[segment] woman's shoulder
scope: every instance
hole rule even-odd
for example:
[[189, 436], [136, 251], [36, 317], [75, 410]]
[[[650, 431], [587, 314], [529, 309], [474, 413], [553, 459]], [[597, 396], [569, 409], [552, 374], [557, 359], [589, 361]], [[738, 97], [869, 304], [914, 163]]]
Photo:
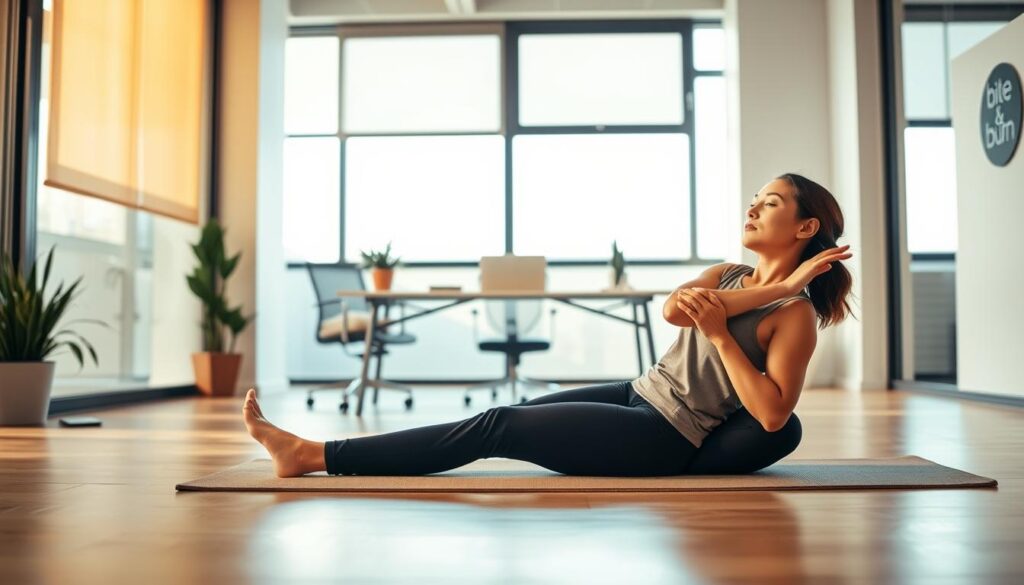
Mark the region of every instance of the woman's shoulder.
[[724, 282], [734, 277], [739, 274], [742, 275], [748, 274], [754, 270], [752, 267], [741, 263], [724, 263], [725, 266], [721, 278], [721, 282]]

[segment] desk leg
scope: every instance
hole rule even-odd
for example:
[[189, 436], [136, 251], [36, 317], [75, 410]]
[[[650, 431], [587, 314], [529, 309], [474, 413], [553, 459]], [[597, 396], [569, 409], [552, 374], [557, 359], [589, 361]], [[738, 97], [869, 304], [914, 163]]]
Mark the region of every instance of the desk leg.
[[653, 331], [649, 308], [649, 301], [645, 301], [643, 304], [644, 319], [647, 336], [648, 345], [652, 367], [657, 361], [658, 357], [656, 353], [655, 345], [653, 337]]
[[364, 402], [364, 396], [367, 384], [369, 363], [373, 348], [374, 335], [376, 328], [376, 320], [378, 309], [378, 303], [373, 300], [369, 301], [370, 307], [369, 323], [365, 339], [365, 345], [363, 361], [361, 368], [360, 381], [357, 394], [357, 399], [356, 416], [361, 416]]
[[633, 317], [638, 363], [640, 376], [643, 376], [644, 372], [643, 358], [642, 351], [640, 333], [640, 323], [638, 319], [637, 304], [631, 302]]

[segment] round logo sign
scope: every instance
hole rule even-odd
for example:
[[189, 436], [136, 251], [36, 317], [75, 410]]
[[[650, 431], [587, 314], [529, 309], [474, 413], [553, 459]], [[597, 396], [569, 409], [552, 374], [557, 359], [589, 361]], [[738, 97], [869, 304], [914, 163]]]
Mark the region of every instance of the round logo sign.
[[982, 144], [988, 158], [995, 166], [1005, 166], [1012, 158], [1019, 140], [1021, 129], [1022, 107], [1020, 79], [1014, 67], [1008, 63], [1000, 63], [991, 72], [985, 85], [982, 98], [980, 124]]

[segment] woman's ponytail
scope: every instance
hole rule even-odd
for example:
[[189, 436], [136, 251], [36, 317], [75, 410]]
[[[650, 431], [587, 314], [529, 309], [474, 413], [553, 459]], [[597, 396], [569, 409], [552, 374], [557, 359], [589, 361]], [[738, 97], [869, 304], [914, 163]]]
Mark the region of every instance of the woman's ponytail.
[[[800, 259], [801, 263], [824, 250], [837, 247], [837, 240], [842, 236], [844, 219], [838, 203], [829, 191], [819, 184], [800, 175], [788, 173], [777, 177], [790, 183], [796, 191], [796, 199], [798, 203], [798, 219], [818, 218], [820, 226], [818, 231], [803, 251]], [[852, 276], [841, 261], [832, 261], [830, 269], [813, 278], [808, 285], [808, 293], [819, 319], [819, 329], [839, 324], [848, 315], [852, 315], [852, 310], [845, 298], [852, 293]]]

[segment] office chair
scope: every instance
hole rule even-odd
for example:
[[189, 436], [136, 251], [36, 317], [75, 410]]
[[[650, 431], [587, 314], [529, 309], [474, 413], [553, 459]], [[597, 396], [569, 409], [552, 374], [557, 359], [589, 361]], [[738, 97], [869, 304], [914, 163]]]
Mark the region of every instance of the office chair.
[[[371, 351], [371, 358], [376, 357], [376, 372], [373, 395], [373, 404], [377, 405], [379, 388], [400, 390], [409, 394], [404, 403], [407, 409], [411, 409], [413, 402], [412, 387], [381, 381], [382, 356], [388, 353], [386, 345], [414, 343], [417, 337], [404, 331], [404, 321], [398, 333], [386, 332], [390, 305], [385, 306], [384, 317], [375, 333], [371, 348], [365, 348], [365, 335], [368, 327], [369, 307], [365, 298], [352, 297], [342, 298], [337, 296], [337, 290], [366, 290], [361, 269], [354, 264], [337, 264], [319, 265], [306, 263], [317, 299], [319, 315], [315, 337], [320, 344], [340, 343], [346, 354], [361, 360], [367, 350]], [[349, 406], [348, 398], [355, 392], [359, 382], [358, 377], [345, 388], [339, 408], [344, 414]], [[336, 382], [315, 387], [309, 390], [307, 396], [307, 406], [312, 409], [314, 402], [313, 392], [341, 387], [344, 382]], [[363, 342], [363, 353], [349, 352], [349, 344]], [[404, 317], [404, 305], [401, 311]]]
[[[506, 377], [470, 386], [465, 390], [464, 401], [466, 406], [471, 405], [471, 391], [483, 389], [491, 389], [492, 400], [497, 399], [498, 387], [508, 384], [511, 389], [512, 403], [516, 403], [516, 388], [518, 384], [546, 389], [558, 388], [557, 385], [519, 376], [516, 371], [522, 354], [531, 351], [541, 351], [549, 349], [554, 339], [554, 322], [556, 310], [550, 309], [550, 338], [546, 339], [521, 337], [521, 335], [530, 331], [539, 323], [542, 310], [542, 300], [492, 300], [484, 301], [489, 325], [497, 332], [505, 332], [506, 338], [480, 340], [478, 330], [478, 309], [472, 311], [474, 322], [474, 339], [481, 351], [498, 351], [506, 354]], [[527, 402], [527, 398], [524, 393], [519, 403]]]

